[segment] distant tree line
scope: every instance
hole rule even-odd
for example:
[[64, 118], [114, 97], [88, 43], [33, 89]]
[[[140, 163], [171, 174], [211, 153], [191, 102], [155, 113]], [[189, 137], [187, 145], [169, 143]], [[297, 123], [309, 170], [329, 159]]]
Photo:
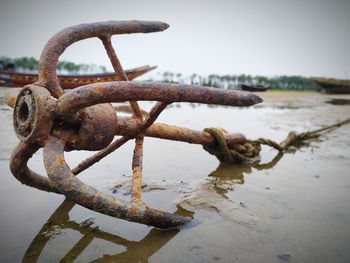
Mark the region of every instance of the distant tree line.
[[235, 75], [222, 75], [212, 74], [206, 77], [195, 74], [188, 76], [184, 76], [181, 74], [175, 74], [171, 72], [164, 72], [158, 76], [158, 80], [164, 82], [173, 82], [191, 84], [196, 85], [209, 86], [219, 88], [232, 89], [237, 88], [240, 84], [255, 85], [261, 85], [268, 86], [272, 89], [291, 90], [315, 90], [319, 89], [316, 83], [310, 79], [300, 76], [279, 76], [269, 77], [257, 75], [255, 76], [245, 74]]
[[[0, 56], [0, 69], [5, 70], [14, 70], [20, 72], [38, 72], [38, 60], [33, 57], [26, 57], [12, 58], [5, 56]], [[86, 73], [101, 73], [107, 72], [106, 66], [99, 66], [95, 64], [83, 64], [85, 63], [76, 64], [72, 62], [63, 60], [58, 62], [57, 67], [57, 71], [62, 74], [69, 73], [77, 74]]]
[[[234, 75], [222, 75], [212, 74], [206, 77], [195, 74], [188, 76], [184, 76], [179, 73], [174, 73], [167, 71], [158, 75], [155, 80], [165, 82], [171, 82], [207, 86], [219, 88], [232, 89], [237, 88], [240, 84], [255, 85], [259, 85], [257, 84], [268, 86], [272, 89], [301, 90], [317, 90], [318, 86], [311, 79], [300, 76], [276, 76], [272, 77], [260, 76], [261, 75], [254, 76], [246, 74]], [[32, 57], [26, 57], [12, 58], [5, 56], [0, 56], [0, 70], [14, 70], [20, 72], [38, 72], [38, 60]], [[106, 66], [99, 66], [95, 64], [77, 64], [67, 61], [59, 61], [57, 65], [57, 72], [61, 74], [66, 74], [70, 73], [73, 74], [102, 73], [107, 72]]]

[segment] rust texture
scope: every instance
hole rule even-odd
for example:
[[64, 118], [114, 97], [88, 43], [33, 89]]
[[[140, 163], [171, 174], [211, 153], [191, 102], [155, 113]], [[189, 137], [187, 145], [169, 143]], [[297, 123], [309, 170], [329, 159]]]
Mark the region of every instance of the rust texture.
[[[115, 125], [117, 122], [117, 116], [114, 109], [112, 105], [108, 103], [91, 106], [86, 108], [82, 114], [81, 119], [79, 130], [77, 136], [77, 141], [71, 147], [77, 150], [99, 150], [103, 149], [109, 145], [112, 141], [115, 135]], [[106, 116], [110, 116], [107, 119]]]
[[241, 91], [212, 88], [190, 85], [162, 83], [133, 82], [117, 81], [118, 82], [97, 83], [84, 86], [68, 91], [58, 99], [58, 113], [61, 115], [70, 115], [85, 107], [100, 103], [117, 102], [129, 101], [131, 99], [147, 101], [160, 101], [169, 103], [176, 102], [189, 102], [211, 104], [235, 106], [250, 106], [258, 103], [262, 101], [258, 96], [252, 93]]
[[[209, 133], [202, 131], [191, 130], [191, 129], [170, 125], [159, 123], [153, 123], [145, 132], [145, 136], [156, 138], [185, 142], [193, 144], [199, 144], [209, 146], [215, 146], [216, 141]], [[132, 118], [123, 116], [119, 116], [116, 128], [116, 135], [127, 136], [133, 136], [133, 134], [137, 133], [140, 128], [140, 124]], [[243, 144], [247, 141], [244, 135], [239, 133], [226, 133], [225, 135], [228, 146], [232, 149], [238, 148], [239, 146]]]
[[76, 42], [85, 39], [95, 37], [103, 38], [118, 34], [143, 33], [162, 31], [168, 28], [167, 24], [161, 22], [145, 21], [110, 21], [108, 22], [93, 23], [87, 24], [82, 24], [67, 28], [59, 32], [52, 37], [45, 46], [42, 52], [39, 63], [39, 76], [38, 85], [45, 86], [51, 92], [54, 97], [58, 97], [63, 94], [63, 91], [59, 84], [59, 82], [56, 74], [56, 70], [58, 59], [67, 47]]
[[[149, 82], [135, 82], [128, 80], [137, 76], [127, 76], [112, 45], [111, 36], [116, 34], [145, 33], [163, 31], [169, 26], [161, 22], [133, 21], [111, 21], [102, 23], [84, 24], [67, 28], [53, 36], [45, 46], [40, 59], [38, 82], [7, 94], [5, 101], [14, 109], [14, 126], [16, 134], [21, 141], [13, 152], [10, 163], [12, 173], [22, 183], [46, 191], [65, 195], [70, 200], [89, 209], [114, 217], [161, 228], [175, 227], [190, 221], [192, 218], [157, 210], [150, 208], [143, 202], [141, 190], [142, 179], [143, 143], [147, 137], [179, 141], [213, 147], [217, 144], [216, 138], [206, 131], [197, 131], [155, 122], [158, 116], [173, 102], [185, 102], [237, 106], [249, 106], [263, 101], [253, 93], [241, 91], [219, 89], [189, 85]], [[56, 73], [57, 60], [67, 47], [75, 42], [95, 36], [101, 40], [115, 71], [115, 81], [96, 83], [78, 87], [65, 92], [60, 85]], [[76, 176], [130, 140], [136, 141], [132, 161], [132, 194], [130, 203], [99, 191], [79, 180]], [[72, 169], [66, 164], [63, 151], [84, 150], [99, 151]], [[28, 169], [27, 162], [39, 148], [44, 148], [44, 163], [48, 177], [42, 176]], [[243, 146], [247, 140], [241, 133], [225, 133], [224, 138], [229, 148], [243, 154], [245, 150]], [[148, 113], [141, 109], [137, 101], [157, 101]], [[118, 116], [118, 110], [127, 111], [133, 114], [128, 117]], [[110, 103], [129, 101], [130, 106], [115, 106]], [[113, 141], [115, 135], [121, 137]]]

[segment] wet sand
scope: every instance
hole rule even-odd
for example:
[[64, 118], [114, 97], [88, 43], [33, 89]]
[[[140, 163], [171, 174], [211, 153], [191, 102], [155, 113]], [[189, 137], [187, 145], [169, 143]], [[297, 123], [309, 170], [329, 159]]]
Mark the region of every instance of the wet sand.
[[[177, 210], [194, 216], [196, 222], [178, 230], [164, 231], [102, 215], [65, 201], [62, 196], [44, 192], [22, 185], [9, 172], [9, 158], [17, 142], [12, 126], [12, 110], [1, 102], [0, 107], [0, 194], [0, 238], [1, 262], [72, 262], [136, 262], [140, 261], [161, 262], [349, 262], [350, 225], [350, 181], [349, 177], [350, 159], [350, 125], [341, 127], [312, 142], [309, 146], [282, 155], [271, 149], [263, 147], [261, 165], [254, 168], [242, 165], [219, 167], [219, 162], [197, 145], [146, 138], [144, 149], [144, 200], [149, 206], [172, 212]], [[265, 137], [280, 141], [292, 130], [299, 132], [315, 129], [350, 117], [350, 95], [327, 95], [310, 92], [273, 92], [259, 93], [264, 99], [263, 103], [250, 108], [210, 107], [204, 105], [174, 104], [160, 116], [157, 121], [201, 130], [207, 127], [222, 127], [231, 132], [242, 132], [249, 138]], [[133, 144], [129, 143], [79, 176], [81, 180], [109, 194], [128, 199]], [[65, 155], [69, 165], [73, 166], [92, 153], [86, 152], [72, 152]], [[32, 169], [44, 175], [41, 150], [28, 163]], [[145, 108], [151, 107], [150, 103], [142, 103]]]

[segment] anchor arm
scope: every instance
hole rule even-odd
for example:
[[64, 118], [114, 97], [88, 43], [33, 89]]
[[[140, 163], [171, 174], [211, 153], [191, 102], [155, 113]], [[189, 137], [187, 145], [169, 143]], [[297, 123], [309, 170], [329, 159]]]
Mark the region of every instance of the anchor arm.
[[222, 105], [235, 106], [250, 106], [262, 102], [261, 98], [253, 93], [236, 90], [229, 90], [191, 85], [145, 82], [127, 82], [121, 81], [119, 82], [114, 82], [96, 83], [84, 86], [68, 91], [58, 99], [58, 114], [62, 116], [73, 114], [79, 110], [95, 104], [114, 102], [121, 102], [133, 100], [161, 101], [170, 103], [175, 102], [187, 102]]
[[113, 21], [82, 24], [66, 28], [53, 36], [46, 44], [42, 52], [39, 63], [39, 79], [37, 84], [45, 87], [51, 92], [53, 96], [57, 98], [63, 94], [63, 91], [59, 84], [56, 72], [57, 63], [60, 56], [68, 46], [76, 42], [84, 39], [96, 37], [109, 37], [118, 34], [143, 33], [148, 33], [162, 31], [170, 27], [165, 23], [154, 21], [136, 21]]
[[166, 228], [178, 226], [190, 221], [191, 218], [177, 215], [149, 208], [144, 205], [137, 206], [133, 203], [130, 207], [123, 201], [117, 198], [98, 191], [92, 187], [85, 184], [73, 175], [69, 167], [66, 163], [63, 155], [64, 151], [65, 142], [53, 136], [49, 136], [48, 142], [44, 148], [44, 163], [49, 177], [58, 187], [59, 191], [72, 201], [89, 209], [114, 217], [130, 221], [154, 226], [160, 228]]

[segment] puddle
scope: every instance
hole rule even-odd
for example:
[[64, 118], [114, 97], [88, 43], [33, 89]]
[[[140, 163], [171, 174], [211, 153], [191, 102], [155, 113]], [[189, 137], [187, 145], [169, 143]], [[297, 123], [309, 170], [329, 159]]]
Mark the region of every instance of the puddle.
[[350, 105], [350, 99], [342, 99], [336, 98], [338, 99], [331, 99], [326, 101], [326, 103], [334, 105], [341, 105], [339, 106], [346, 105]]

